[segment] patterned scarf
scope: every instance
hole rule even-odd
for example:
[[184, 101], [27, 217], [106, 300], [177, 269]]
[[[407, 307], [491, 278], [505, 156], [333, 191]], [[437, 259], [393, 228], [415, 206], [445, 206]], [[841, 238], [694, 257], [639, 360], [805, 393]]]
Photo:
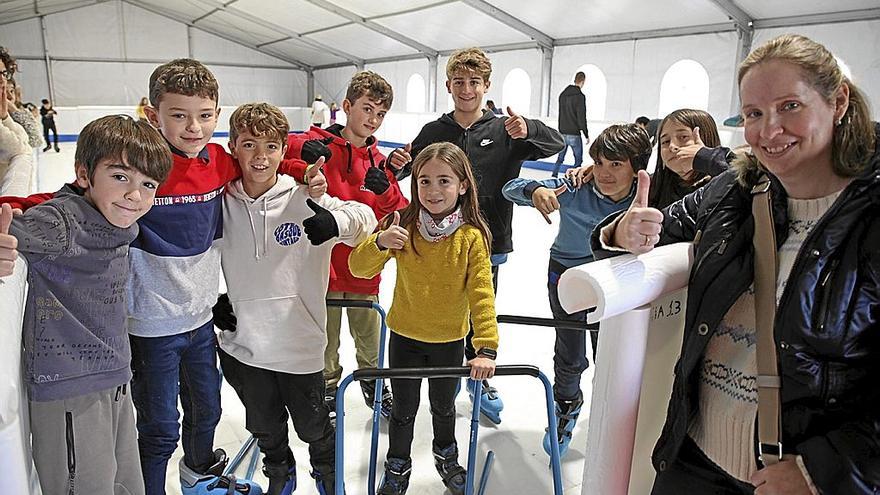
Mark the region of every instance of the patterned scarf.
[[426, 241], [431, 242], [439, 242], [453, 234], [464, 222], [459, 206], [456, 210], [438, 222], [423, 208], [420, 209], [419, 218], [417, 224], [419, 232]]

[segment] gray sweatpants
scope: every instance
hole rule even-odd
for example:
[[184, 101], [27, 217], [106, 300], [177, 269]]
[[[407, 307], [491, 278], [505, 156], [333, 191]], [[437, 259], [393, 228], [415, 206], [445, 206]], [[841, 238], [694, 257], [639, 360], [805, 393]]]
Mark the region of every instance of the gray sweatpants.
[[29, 401], [34, 461], [44, 495], [145, 495], [144, 482], [139, 458], [133, 405], [126, 385], [65, 400], [42, 402]]

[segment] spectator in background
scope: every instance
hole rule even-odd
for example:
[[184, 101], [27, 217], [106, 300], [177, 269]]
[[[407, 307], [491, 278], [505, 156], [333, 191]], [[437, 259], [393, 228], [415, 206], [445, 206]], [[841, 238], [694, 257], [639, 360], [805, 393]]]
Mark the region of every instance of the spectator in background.
[[312, 107], [311, 121], [312, 125], [319, 128], [323, 128], [327, 126], [330, 109], [322, 100], [322, 96], [320, 94], [315, 97]]
[[581, 131], [587, 144], [590, 140], [587, 125], [585, 96], [582, 90], [585, 83], [585, 73], [580, 71], [575, 74], [574, 83], [566, 87], [559, 95], [558, 122], [558, 130], [563, 136], [565, 146], [559, 154], [553, 169], [552, 176], [557, 177], [568, 148], [571, 147], [575, 158], [574, 167], [581, 167], [583, 155], [583, 143], [580, 137]]
[[14, 78], [7, 81], [7, 91], [8, 111], [13, 120], [23, 127], [28, 136], [28, 143], [31, 148], [37, 148], [42, 146], [43, 140], [40, 131], [39, 125], [33, 114], [24, 107], [21, 101], [21, 90]]
[[656, 143], [656, 137], [657, 132], [661, 119], [650, 119], [645, 116], [641, 116], [636, 119], [635, 123], [643, 128], [648, 134], [650, 138], [652, 145]]
[[502, 111], [498, 108], [496, 106], [493, 100], [487, 100], [486, 103], [486, 109], [493, 113], [495, 115], [502, 115]]
[[139, 103], [136, 108], [136, 116], [139, 121], [148, 121], [144, 108], [149, 105], [149, 101], [147, 97], [142, 97]]
[[46, 145], [43, 149], [44, 152], [50, 149], [49, 131], [53, 131], [54, 143], [54, 148], [56, 152], [60, 152], [60, 149], [58, 145], [58, 134], [54, 118], [57, 113], [48, 99], [42, 99], [42, 106], [40, 109], [40, 114], [42, 118], [43, 133]]
[[[31, 172], [30, 166], [12, 166], [13, 160], [22, 155], [30, 155], [31, 151], [28, 145], [28, 137], [24, 129], [11, 118], [9, 104], [7, 87], [17, 67], [15, 59], [0, 45], [0, 184], [4, 189], [0, 194], [23, 195], [29, 193]], [[19, 159], [16, 163], [22, 163]]]
[[336, 116], [338, 111], [338, 107], [336, 103], [337, 102], [332, 102], [330, 105], [329, 109], [330, 115], [329, 125], [331, 126], [335, 124], [336, 122]]

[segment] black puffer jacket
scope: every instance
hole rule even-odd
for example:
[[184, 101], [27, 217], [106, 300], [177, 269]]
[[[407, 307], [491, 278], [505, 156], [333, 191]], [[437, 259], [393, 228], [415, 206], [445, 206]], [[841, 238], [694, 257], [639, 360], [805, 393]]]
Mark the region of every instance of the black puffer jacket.
[[[823, 494], [880, 494], [880, 316], [880, 152], [874, 156], [865, 172], [853, 181], [810, 234], [799, 251], [777, 310], [775, 333], [782, 383], [783, 453], [801, 455], [814, 482]], [[699, 190], [664, 210], [662, 244], [698, 239], [689, 285], [682, 355], [676, 365], [673, 390], [663, 431], [653, 453], [653, 464], [658, 471], [665, 470], [677, 456], [697, 404], [698, 367], [707, 344], [730, 307], [753, 282], [753, 219], [751, 213], [751, 188], [739, 184], [732, 169]], [[774, 178], [772, 183], [775, 231], [780, 246], [788, 233], [786, 193]], [[611, 255], [597, 246], [599, 225], [592, 238], [596, 257]], [[749, 172], [747, 182], [754, 185], [756, 173]]]
[[[428, 145], [438, 142], [451, 142], [463, 150], [471, 162], [477, 187], [480, 211], [488, 223], [492, 236], [492, 254], [508, 253], [513, 251], [511, 225], [514, 205], [503, 197], [502, 188], [509, 180], [518, 177], [525, 160], [536, 160], [557, 154], [564, 146], [562, 135], [539, 120], [525, 119], [528, 135], [523, 139], [512, 139], [504, 128], [505, 118], [496, 116], [487, 110], [483, 115], [466, 130], [454, 120], [452, 112], [443, 115], [437, 120], [426, 124], [412, 143], [411, 155], [413, 159]], [[399, 180], [411, 173], [411, 162], [396, 174]]]

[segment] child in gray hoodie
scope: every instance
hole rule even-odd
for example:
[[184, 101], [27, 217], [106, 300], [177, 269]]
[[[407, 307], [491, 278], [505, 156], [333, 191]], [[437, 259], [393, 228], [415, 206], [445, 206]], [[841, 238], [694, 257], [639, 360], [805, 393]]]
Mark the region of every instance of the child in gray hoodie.
[[145, 493], [137, 445], [133, 406], [126, 387], [131, 378], [131, 356], [126, 324], [126, 283], [129, 275], [128, 248], [138, 231], [136, 221], [151, 208], [156, 190], [171, 170], [171, 153], [164, 139], [149, 125], [123, 115], [103, 117], [87, 125], [79, 135], [75, 159], [76, 181], [57, 192], [53, 198], [13, 218], [8, 232], [18, 240], [18, 250], [28, 261], [28, 288], [23, 327], [25, 381], [28, 389], [34, 460], [44, 495], [76, 493], [112, 495], [122, 488], [132, 495]]

